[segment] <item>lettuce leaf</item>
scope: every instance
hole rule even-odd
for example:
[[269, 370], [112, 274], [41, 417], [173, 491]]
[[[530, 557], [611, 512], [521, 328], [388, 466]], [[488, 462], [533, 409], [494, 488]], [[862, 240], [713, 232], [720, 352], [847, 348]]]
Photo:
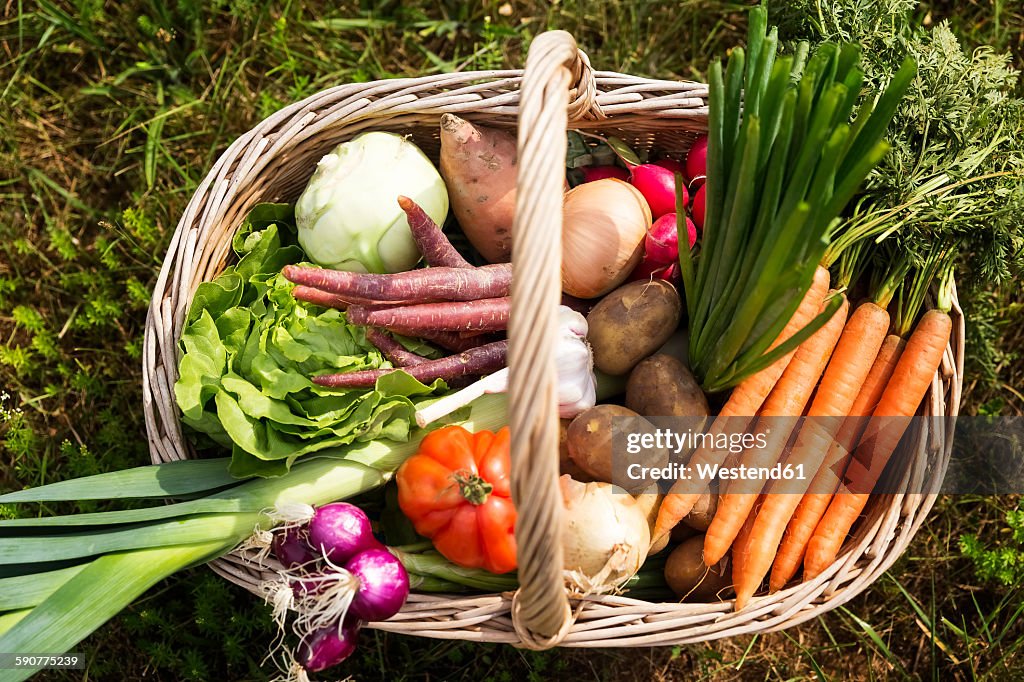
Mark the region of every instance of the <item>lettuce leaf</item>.
[[[285, 475], [298, 457], [330, 448], [381, 438], [405, 442], [413, 431], [416, 403], [448, 388], [442, 380], [426, 386], [403, 371], [383, 376], [373, 389], [335, 389], [315, 386], [309, 378], [322, 373], [391, 367], [366, 338], [361, 328], [347, 323], [344, 313], [295, 300], [290, 293], [293, 285], [279, 274], [283, 265], [302, 262], [305, 256], [297, 244], [292, 208], [285, 204], [260, 204], [253, 208], [231, 242], [238, 260], [214, 280], [198, 286], [180, 341], [179, 378], [173, 387], [184, 425], [232, 452], [230, 472], [237, 477]], [[426, 355], [430, 351], [414, 340], [402, 340]]]

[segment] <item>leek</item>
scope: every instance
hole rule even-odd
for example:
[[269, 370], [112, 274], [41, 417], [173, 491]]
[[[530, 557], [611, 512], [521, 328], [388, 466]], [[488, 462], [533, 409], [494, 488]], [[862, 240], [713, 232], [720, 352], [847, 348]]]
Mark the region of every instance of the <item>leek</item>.
[[[238, 481], [227, 476], [227, 460], [179, 462], [87, 477], [0, 496], [0, 502], [36, 502], [77, 499], [179, 497], [210, 489], [215, 491], [202, 498], [154, 508], [43, 518], [0, 521], [0, 567], [12, 567], [22, 575], [0, 579], [4, 595], [26, 585], [34, 585], [30, 594], [5, 596], [0, 611], [35, 607], [0, 615], [0, 651], [31, 651], [35, 653], [65, 653], [154, 584], [179, 570], [223, 556], [255, 532], [275, 524], [267, 512], [281, 504], [300, 503], [316, 506], [348, 498], [382, 485], [418, 447], [418, 438], [405, 442], [374, 441], [324, 450], [297, 463], [285, 477]], [[506, 396], [489, 394], [473, 402], [470, 418], [461, 423], [470, 430], [496, 430], [506, 423]], [[435, 575], [419, 576], [428, 587], [441, 588], [446, 582], [465, 586], [467, 577], [442, 571]], [[36, 672], [31, 669], [0, 671], [0, 682], [22, 680]], [[53, 561], [89, 558], [84, 564], [53, 570]], [[189, 469], [198, 473], [190, 483]]]

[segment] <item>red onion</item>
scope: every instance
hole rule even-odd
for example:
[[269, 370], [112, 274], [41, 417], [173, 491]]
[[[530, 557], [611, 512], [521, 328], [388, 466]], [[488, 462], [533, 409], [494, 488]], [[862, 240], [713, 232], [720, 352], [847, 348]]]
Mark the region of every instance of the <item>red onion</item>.
[[402, 563], [385, 548], [367, 550], [350, 559], [343, 567], [359, 580], [359, 588], [351, 604], [350, 611], [364, 621], [380, 621], [391, 617], [401, 609], [409, 593], [409, 577]]
[[[638, 189], [647, 201], [655, 219], [667, 214], [675, 212], [675, 177], [672, 171], [659, 165], [651, 164], [643, 164], [632, 167], [630, 182]], [[684, 204], [688, 203], [688, 195], [685, 185], [682, 189], [682, 199]]]
[[317, 508], [309, 524], [309, 536], [311, 545], [322, 552], [324, 556], [337, 563], [343, 562], [365, 550], [381, 547], [380, 543], [373, 536], [369, 519], [361, 509], [348, 503], [341, 502], [324, 505]]
[[695, 141], [687, 155], [686, 162], [686, 174], [690, 183], [698, 182], [703, 183], [703, 179], [706, 174], [707, 136], [702, 136]]
[[308, 534], [306, 530], [296, 527], [291, 527], [282, 532], [275, 533], [271, 546], [273, 553], [283, 566], [287, 568], [294, 568], [311, 562], [316, 558], [308, 543]]
[[705, 185], [702, 184], [698, 189], [694, 197], [691, 214], [695, 223], [700, 229], [704, 229], [705, 213]]
[[296, 661], [307, 671], [312, 672], [318, 672], [341, 663], [353, 653], [356, 647], [358, 633], [362, 623], [355, 618], [344, 622], [340, 627], [336, 626], [321, 628], [304, 639], [299, 648]]
[[629, 179], [629, 172], [625, 169], [621, 167], [612, 165], [597, 165], [595, 166], [585, 166], [580, 168], [583, 174], [584, 178], [583, 182], [585, 183], [606, 178], [614, 178], [626, 181]]

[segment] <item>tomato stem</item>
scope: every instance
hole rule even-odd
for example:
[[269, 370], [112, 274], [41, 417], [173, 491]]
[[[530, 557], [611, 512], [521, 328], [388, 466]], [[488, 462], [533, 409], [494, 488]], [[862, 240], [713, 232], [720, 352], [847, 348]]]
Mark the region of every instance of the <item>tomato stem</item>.
[[469, 473], [465, 471], [461, 471], [453, 474], [454, 481], [459, 485], [461, 495], [469, 502], [474, 505], [480, 505], [484, 503], [493, 489], [493, 486], [478, 475]]

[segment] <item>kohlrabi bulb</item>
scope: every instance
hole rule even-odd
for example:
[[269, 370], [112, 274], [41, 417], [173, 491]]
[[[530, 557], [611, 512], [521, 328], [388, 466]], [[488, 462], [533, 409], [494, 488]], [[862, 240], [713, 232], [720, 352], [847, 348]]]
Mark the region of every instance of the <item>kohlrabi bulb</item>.
[[320, 160], [314, 173], [296, 204], [295, 212], [299, 243], [311, 261], [324, 267], [357, 272], [391, 273], [412, 269], [421, 256], [412, 237], [406, 215], [396, 201], [402, 194], [412, 199], [439, 225], [445, 221], [449, 205], [447, 190], [439, 172], [419, 148], [399, 135], [383, 132], [367, 132], [341, 144]]

